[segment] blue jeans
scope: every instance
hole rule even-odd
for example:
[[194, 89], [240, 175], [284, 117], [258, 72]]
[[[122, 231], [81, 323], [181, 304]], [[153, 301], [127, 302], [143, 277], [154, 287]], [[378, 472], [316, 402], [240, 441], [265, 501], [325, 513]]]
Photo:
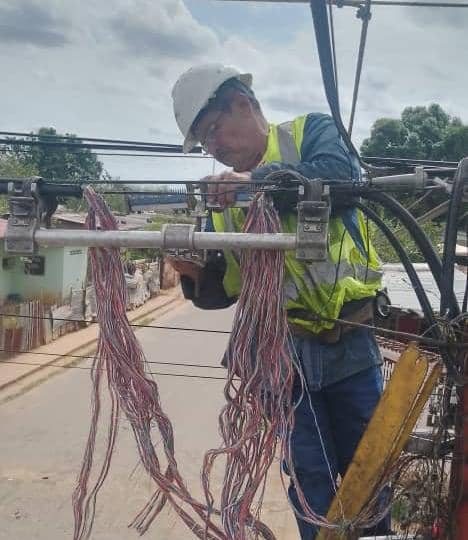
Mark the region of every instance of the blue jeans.
[[[309, 505], [317, 513], [325, 516], [335, 494], [334, 483], [338, 474], [344, 475], [381, 395], [383, 386], [380, 366], [373, 366], [354, 375], [316, 391], [309, 392], [310, 400], [306, 391], [300, 401], [301, 388], [297, 381], [294, 388], [293, 399], [297, 405], [294, 429], [292, 435], [292, 456], [297, 478]], [[313, 540], [318, 532], [317, 528], [299, 519], [298, 524], [302, 540]], [[300, 510], [300, 506], [295, 489], [291, 482], [289, 493], [292, 503]], [[389, 527], [389, 517], [383, 525], [378, 527], [379, 534], [386, 534]], [[328, 465], [325, 458], [324, 453], [328, 456]], [[317, 425], [322, 435], [320, 439]]]

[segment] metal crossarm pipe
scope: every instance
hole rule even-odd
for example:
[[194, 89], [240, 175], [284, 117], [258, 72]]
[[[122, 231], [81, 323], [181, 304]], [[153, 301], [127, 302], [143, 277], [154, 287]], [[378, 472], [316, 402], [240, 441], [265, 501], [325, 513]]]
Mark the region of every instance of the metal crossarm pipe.
[[110, 247], [157, 248], [168, 249], [175, 248], [195, 250], [214, 249], [233, 249], [238, 250], [255, 249], [278, 250], [295, 250], [297, 246], [296, 234], [215, 233], [205, 232], [191, 232], [186, 230], [178, 232], [171, 231], [171, 226], [160, 232], [148, 231], [96, 231], [74, 230], [60, 230], [40, 229], [35, 232], [34, 241], [39, 246], [61, 247], [66, 246], [89, 247]]

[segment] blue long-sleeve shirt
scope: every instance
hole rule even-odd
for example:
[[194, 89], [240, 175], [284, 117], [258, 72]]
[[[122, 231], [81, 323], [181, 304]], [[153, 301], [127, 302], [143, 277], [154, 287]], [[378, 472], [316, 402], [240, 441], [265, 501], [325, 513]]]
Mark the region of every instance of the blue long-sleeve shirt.
[[[301, 162], [297, 164], [281, 162], [270, 162], [252, 170], [252, 180], [262, 180], [272, 172], [286, 169], [296, 171], [308, 178], [319, 178], [341, 182], [351, 182], [360, 180], [360, 172], [357, 159], [351, 155], [342, 141], [332, 118], [325, 114], [314, 113], [307, 115], [300, 152]], [[337, 344], [331, 345], [322, 344], [317, 341], [303, 340], [296, 341], [296, 347], [304, 365], [304, 372], [311, 390], [332, 384], [381, 362], [380, 355], [372, 332], [364, 329], [357, 329], [344, 335]], [[212, 252], [201, 276], [198, 295], [195, 297], [195, 289], [192, 279], [181, 275], [181, 283], [185, 297], [192, 300], [194, 305], [202, 309], [218, 309], [228, 307], [238, 299], [227, 297], [222, 284], [226, 265], [222, 252]], [[355, 209], [349, 208], [340, 212], [346, 228], [357, 244], [364, 248], [357, 224]], [[274, 201], [284, 210], [292, 210], [297, 201], [295, 194], [290, 200], [282, 195], [280, 201]], [[205, 231], [214, 231], [211, 219], [208, 219]]]
[[357, 181], [360, 176], [359, 164], [355, 156], [351, 156], [347, 148], [341, 139], [333, 119], [328, 115], [317, 113], [312, 113], [307, 115], [304, 126], [303, 137], [300, 150], [300, 156], [301, 162], [297, 164], [273, 161], [252, 170], [252, 179], [261, 180], [270, 173], [279, 170], [293, 170], [310, 179], [319, 178], [342, 182]]

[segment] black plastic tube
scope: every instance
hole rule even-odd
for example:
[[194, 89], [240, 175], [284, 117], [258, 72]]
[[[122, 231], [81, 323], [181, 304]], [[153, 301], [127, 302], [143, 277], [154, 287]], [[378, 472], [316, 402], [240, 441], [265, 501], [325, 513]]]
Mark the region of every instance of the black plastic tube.
[[442, 335], [436, 321], [435, 315], [429, 300], [419, 277], [412, 263], [402, 245], [394, 233], [376, 212], [366, 205], [356, 200], [354, 205], [358, 208], [370, 219], [375, 223], [385, 236], [395, 250], [403, 265], [411, 281], [425, 317], [431, 329], [436, 338], [442, 339]]
[[[378, 226], [398, 255], [408, 275], [413, 286], [425, 318], [429, 325], [430, 333], [437, 339], [443, 341], [444, 337], [435, 317], [435, 315], [424, 288], [414, 267], [402, 245], [393, 232], [376, 212], [361, 202], [357, 201], [353, 204], [358, 208], [372, 221]], [[460, 378], [451, 355], [446, 347], [441, 346], [439, 349], [443, 361], [447, 369], [448, 374], [456, 384], [461, 384]]]
[[361, 194], [362, 198], [377, 202], [392, 213], [405, 227], [420, 250], [432, 273], [441, 294], [445, 294], [447, 303], [450, 307], [450, 312], [455, 316], [460, 313], [460, 308], [453, 290], [453, 278], [451, 290], [444, 289], [444, 283], [445, 277], [443, 271], [441, 260], [430, 241], [413, 215], [404, 208], [397, 200], [385, 193], [376, 191], [368, 191]]
[[453, 309], [451, 298], [451, 293], [453, 293], [454, 275], [456, 252], [458, 221], [463, 203], [463, 195], [465, 184], [468, 183], [468, 158], [464, 158], [459, 164], [454, 180], [448, 212], [445, 234], [443, 255], [442, 262], [442, 278], [440, 288], [441, 294], [440, 313], [443, 315], [448, 312], [449, 317], [453, 317], [459, 314], [459, 307], [457, 303], [458, 310]]

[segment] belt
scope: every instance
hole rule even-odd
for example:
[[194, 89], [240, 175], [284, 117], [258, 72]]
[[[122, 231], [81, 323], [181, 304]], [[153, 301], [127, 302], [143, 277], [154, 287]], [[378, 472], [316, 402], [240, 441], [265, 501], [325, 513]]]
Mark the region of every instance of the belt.
[[[295, 337], [311, 339], [315, 339], [324, 344], [333, 344], [338, 342], [344, 334], [348, 333], [356, 329], [355, 327], [336, 322], [332, 328], [324, 330], [318, 333], [314, 333], [295, 323], [289, 323], [289, 327], [291, 334]], [[341, 310], [339, 318], [345, 321], [356, 323], [367, 323], [373, 321], [374, 307], [373, 298], [367, 298], [362, 301], [355, 301], [345, 304]], [[305, 320], [316, 321], [317, 319], [312, 312], [300, 309], [292, 309], [288, 311], [288, 317], [299, 318]]]

